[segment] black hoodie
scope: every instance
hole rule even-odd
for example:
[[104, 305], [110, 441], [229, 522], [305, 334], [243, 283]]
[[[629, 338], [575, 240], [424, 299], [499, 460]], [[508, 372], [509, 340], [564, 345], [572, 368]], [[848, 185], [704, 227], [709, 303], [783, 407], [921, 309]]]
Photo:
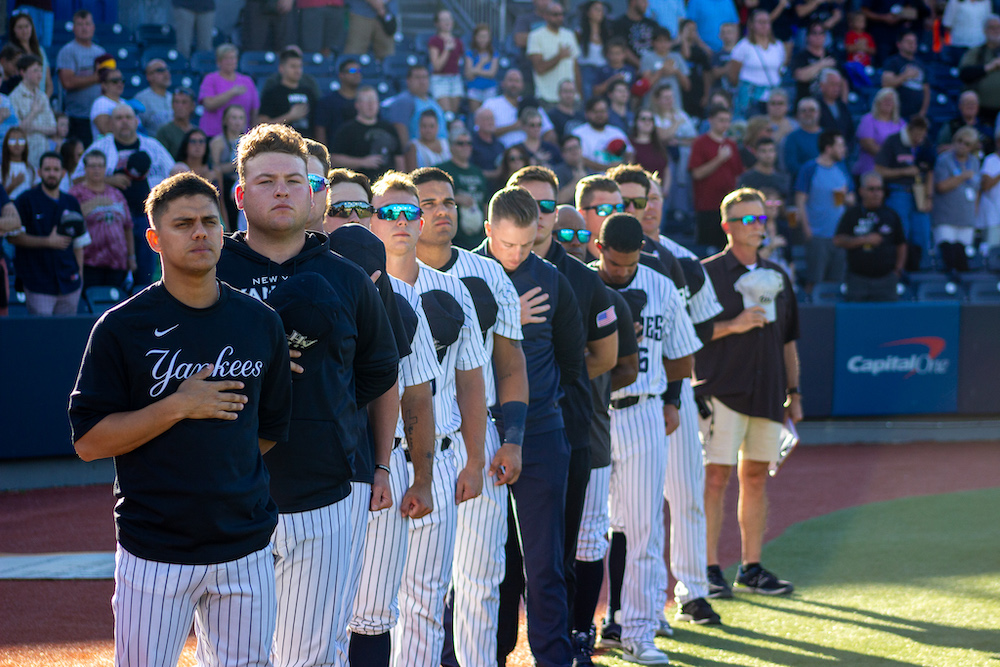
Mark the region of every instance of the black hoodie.
[[350, 491], [349, 481], [354, 473], [354, 454], [360, 438], [357, 410], [390, 389], [397, 378], [398, 354], [391, 325], [377, 290], [367, 275], [355, 264], [332, 252], [326, 234], [307, 231], [305, 245], [299, 255], [279, 265], [251, 249], [247, 243], [245, 233], [239, 232], [225, 239], [224, 249], [217, 268], [218, 277], [244, 293], [265, 302], [271, 290], [289, 276], [305, 272], [316, 272], [328, 281], [340, 299], [335, 331], [327, 340], [328, 354], [323, 357], [322, 367], [301, 375], [293, 374], [292, 419], [288, 441], [279, 443], [264, 457], [271, 476], [271, 493], [281, 513], [301, 512], [329, 505], [346, 497]]

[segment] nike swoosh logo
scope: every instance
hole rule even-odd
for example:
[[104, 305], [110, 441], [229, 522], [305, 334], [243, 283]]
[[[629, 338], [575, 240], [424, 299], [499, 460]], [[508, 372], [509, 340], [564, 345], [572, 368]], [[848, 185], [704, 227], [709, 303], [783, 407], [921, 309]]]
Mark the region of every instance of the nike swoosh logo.
[[154, 329], [154, 336], [158, 338], [163, 336], [177, 328], [180, 324], [177, 324], [165, 330]]

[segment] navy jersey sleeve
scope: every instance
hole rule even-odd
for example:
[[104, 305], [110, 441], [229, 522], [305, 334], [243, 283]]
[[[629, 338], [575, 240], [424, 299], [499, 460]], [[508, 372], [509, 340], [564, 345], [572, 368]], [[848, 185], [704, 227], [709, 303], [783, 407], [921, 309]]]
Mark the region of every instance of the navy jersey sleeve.
[[560, 369], [560, 384], [567, 385], [574, 383], [584, 371], [584, 349], [586, 341], [585, 332], [577, 301], [569, 281], [560, 272], [558, 276], [559, 284], [559, 292], [552, 323], [554, 354]]
[[276, 313], [272, 319], [273, 328], [274, 351], [261, 384], [260, 403], [258, 411], [258, 438], [277, 442], [287, 440], [292, 411], [292, 380], [285, 333], [280, 317]]
[[[359, 333], [354, 362], [357, 404], [359, 408], [385, 393], [395, 382], [397, 378], [399, 356], [394, 340], [394, 332], [376, 287], [368, 278], [358, 281], [360, 291], [355, 318]], [[359, 269], [358, 274], [364, 276]]]
[[130, 398], [123, 351], [115, 334], [113, 321], [105, 314], [94, 326], [86, 347], [75, 386], [70, 396], [69, 411], [73, 442], [78, 441], [108, 415], [131, 410]]
[[37, 235], [41, 234], [37, 227], [35, 219], [31, 211], [32, 209], [30, 201], [30, 190], [27, 190], [17, 197], [14, 202], [26, 231], [29, 234], [33, 234]]
[[590, 303], [586, 305], [589, 310], [586, 321], [587, 335], [587, 341], [600, 340], [615, 333], [617, 329], [617, 310], [609, 291], [594, 271], [587, 269], [593, 273], [594, 284], [591, 294]]
[[618, 292], [609, 288], [605, 288], [614, 301], [617, 315], [618, 347], [618, 358], [625, 357], [638, 353], [638, 343], [635, 331], [634, 321], [627, 303], [623, 296]]

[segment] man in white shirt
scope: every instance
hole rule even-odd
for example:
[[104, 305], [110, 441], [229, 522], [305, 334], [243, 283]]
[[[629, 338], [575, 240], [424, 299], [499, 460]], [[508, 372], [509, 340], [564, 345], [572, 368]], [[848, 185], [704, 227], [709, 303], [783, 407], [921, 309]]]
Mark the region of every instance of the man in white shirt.
[[626, 134], [616, 127], [608, 124], [608, 103], [603, 97], [593, 97], [585, 104], [585, 115], [587, 123], [574, 129], [571, 133], [580, 139], [584, 164], [589, 169], [595, 171], [603, 171], [624, 162], [630, 162], [635, 152]]
[[552, 104], [559, 103], [559, 83], [564, 80], [572, 80], [578, 92], [581, 91], [581, 81], [580, 70], [577, 60], [580, 54], [575, 34], [563, 26], [564, 9], [560, 3], [554, 2], [548, 6], [545, 16], [546, 23], [529, 33], [526, 53], [531, 62], [534, 73], [535, 94], [539, 99]]
[[[506, 73], [501, 83], [501, 94], [488, 99], [484, 102], [483, 107], [493, 112], [496, 126], [494, 133], [495, 138], [501, 142], [505, 149], [523, 142], [526, 136], [518, 121], [519, 111], [519, 104], [524, 86], [523, 76], [520, 71], [515, 68], [510, 68]], [[554, 142], [554, 127], [544, 109], [538, 108], [542, 118], [542, 139]]]

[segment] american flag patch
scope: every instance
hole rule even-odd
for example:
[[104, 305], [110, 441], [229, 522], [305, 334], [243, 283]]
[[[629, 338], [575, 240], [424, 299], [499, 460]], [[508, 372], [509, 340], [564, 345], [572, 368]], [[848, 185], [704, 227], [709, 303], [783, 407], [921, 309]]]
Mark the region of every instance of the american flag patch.
[[617, 321], [617, 317], [614, 304], [607, 309], [597, 314], [596, 323], [599, 328], [603, 328], [611, 325]]

